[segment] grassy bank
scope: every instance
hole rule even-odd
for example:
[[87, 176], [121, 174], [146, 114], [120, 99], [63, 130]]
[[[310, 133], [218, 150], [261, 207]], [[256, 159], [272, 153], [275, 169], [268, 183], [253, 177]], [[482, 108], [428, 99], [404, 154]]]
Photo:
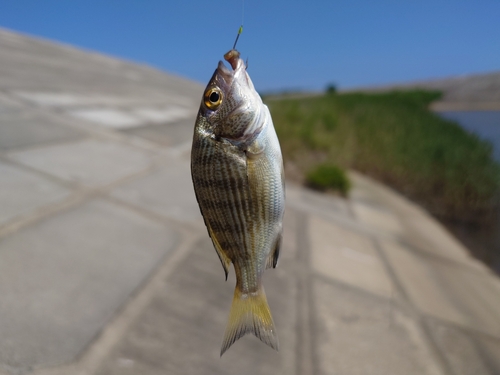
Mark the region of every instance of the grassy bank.
[[493, 161], [491, 145], [466, 132], [456, 124], [442, 119], [428, 110], [428, 105], [440, 96], [439, 92], [413, 91], [372, 94], [362, 93], [337, 94], [333, 93], [324, 96], [267, 100], [280, 141], [287, 169], [294, 178], [301, 179], [320, 164], [328, 164], [355, 169], [386, 183], [427, 207], [432, 213], [443, 218], [476, 221], [488, 218], [496, 202], [500, 184], [500, 166]]

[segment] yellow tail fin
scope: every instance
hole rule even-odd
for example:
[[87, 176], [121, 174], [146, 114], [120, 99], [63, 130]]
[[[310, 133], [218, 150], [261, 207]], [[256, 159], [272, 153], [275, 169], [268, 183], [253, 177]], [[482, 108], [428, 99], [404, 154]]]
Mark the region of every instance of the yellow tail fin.
[[274, 324], [267, 301], [264, 289], [261, 287], [257, 292], [248, 294], [243, 294], [236, 285], [228, 322], [225, 331], [223, 343], [221, 349], [221, 356], [237, 340], [248, 333], [252, 333], [263, 342], [278, 351], [278, 338]]

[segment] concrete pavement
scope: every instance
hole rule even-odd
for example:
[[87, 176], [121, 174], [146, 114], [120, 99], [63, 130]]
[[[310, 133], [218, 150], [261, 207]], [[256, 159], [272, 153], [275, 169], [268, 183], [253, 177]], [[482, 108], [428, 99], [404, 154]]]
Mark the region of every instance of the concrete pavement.
[[469, 256], [467, 250], [424, 211], [386, 187], [353, 172], [354, 189], [349, 200], [319, 194], [288, 183], [284, 245], [278, 269], [266, 271], [265, 287], [280, 339], [280, 353], [275, 352], [250, 335], [241, 339], [220, 359], [219, 351], [234, 288], [234, 272], [225, 283], [224, 273], [204, 227], [192, 189], [189, 171], [189, 151], [195, 116], [203, 86], [146, 67], [0, 30], [0, 374], [67, 375], [148, 374], [446, 374], [500, 374], [500, 281], [487, 268]]

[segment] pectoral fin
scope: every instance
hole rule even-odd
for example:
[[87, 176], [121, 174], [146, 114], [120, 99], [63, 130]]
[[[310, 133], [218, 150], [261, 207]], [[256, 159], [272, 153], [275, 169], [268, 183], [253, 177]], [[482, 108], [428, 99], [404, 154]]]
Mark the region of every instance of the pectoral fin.
[[211, 238], [215, 249], [218, 255], [225, 272], [225, 278], [227, 282], [228, 273], [231, 262], [231, 261], [224, 252], [210, 226], [208, 224], [207, 226], [210, 237]]
[[276, 268], [278, 261], [281, 246], [282, 242], [282, 234], [280, 233], [277, 237], [274, 248], [271, 251], [268, 256], [266, 264], [266, 269], [271, 268]]

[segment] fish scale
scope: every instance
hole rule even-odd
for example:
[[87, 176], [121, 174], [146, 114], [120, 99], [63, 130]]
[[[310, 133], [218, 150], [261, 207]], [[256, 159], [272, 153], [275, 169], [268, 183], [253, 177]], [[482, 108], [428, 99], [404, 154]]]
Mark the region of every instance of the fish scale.
[[246, 72], [246, 68], [237, 51], [231, 50], [224, 56], [234, 70], [227, 69], [221, 61], [205, 90], [195, 125], [191, 158], [191, 171], [196, 197], [210, 237], [227, 276], [231, 264], [233, 264], [236, 276], [236, 285], [233, 300], [221, 350], [221, 355], [238, 339], [248, 333], [252, 333], [265, 343], [278, 350], [278, 339], [262, 283], [262, 276], [266, 268], [276, 267], [281, 244], [284, 203], [284, 180], [282, 159], [279, 144], [268, 108], [262, 102]]
[[[245, 249], [249, 247], [246, 243], [246, 236], [244, 236], [246, 220], [241, 215], [245, 213], [245, 209], [248, 205], [244, 202], [250, 197], [237, 197], [238, 192], [242, 189], [234, 189], [229, 182], [232, 178], [236, 181], [242, 181], [241, 175], [237, 175], [237, 171], [228, 163], [224, 163], [224, 159], [225, 154], [219, 147], [215, 148], [209, 144], [215, 142], [209, 138], [204, 140], [207, 144], [201, 147], [209, 152], [202, 152], [198, 154], [202, 158], [193, 158], [192, 163], [196, 166], [193, 172], [193, 180], [195, 185], [204, 187], [197, 192], [200, 202], [202, 201], [204, 216], [216, 234], [220, 236], [224, 239], [223, 246], [229, 252], [233, 253], [235, 248], [239, 249], [243, 245]], [[221, 207], [219, 202], [228, 202]], [[227, 220], [228, 212], [232, 220]], [[243, 207], [236, 211], [235, 207]], [[209, 184], [202, 183], [209, 180]]]

